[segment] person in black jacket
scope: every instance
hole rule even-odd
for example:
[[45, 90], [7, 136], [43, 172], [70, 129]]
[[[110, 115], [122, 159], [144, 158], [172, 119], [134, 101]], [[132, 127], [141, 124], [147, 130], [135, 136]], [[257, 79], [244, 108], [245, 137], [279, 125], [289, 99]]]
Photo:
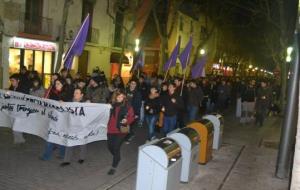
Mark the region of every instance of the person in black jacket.
[[131, 80], [130, 80], [128, 89], [126, 91], [126, 95], [128, 102], [133, 108], [135, 117], [135, 121], [132, 123], [130, 133], [127, 135], [125, 143], [128, 144], [129, 144], [132, 139], [134, 138], [135, 132], [135, 128], [136, 124], [139, 119], [141, 109], [142, 101], [142, 96], [137, 86], [137, 81], [133, 79]]
[[164, 117], [163, 128], [165, 135], [174, 130], [176, 126], [177, 116], [177, 115], [182, 108], [184, 107], [183, 102], [180, 96], [176, 93], [175, 94], [176, 86], [174, 83], [170, 83], [168, 86], [168, 95], [162, 97], [162, 110], [164, 113]]
[[[27, 93], [27, 89], [24, 88], [24, 86], [20, 86], [20, 81], [19, 74], [14, 74], [10, 76], [10, 80], [11, 86], [10, 85], [9, 90], [18, 92], [23, 93]], [[25, 138], [24, 140], [23, 133], [21, 132], [13, 131], [14, 143], [14, 144], [18, 144], [25, 143]]]
[[255, 82], [256, 81], [252, 80], [245, 89], [241, 92], [242, 110], [242, 116], [240, 122], [243, 123], [247, 123], [251, 122], [252, 117], [254, 116], [255, 107], [256, 93]]
[[157, 122], [160, 110], [160, 100], [157, 88], [155, 87], [151, 87], [150, 90], [150, 92], [145, 102], [145, 118], [149, 131], [148, 136], [148, 140], [152, 140], [155, 136], [155, 130], [154, 132], [156, 122]]
[[191, 121], [195, 120], [199, 111], [199, 107], [203, 99], [203, 92], [200, 86], [197, 86], [196, 82], [197, 81], [191, 80], [189, 84], [189, 86], [187, 96], [187, 103], [188, 117], [188, 121]]

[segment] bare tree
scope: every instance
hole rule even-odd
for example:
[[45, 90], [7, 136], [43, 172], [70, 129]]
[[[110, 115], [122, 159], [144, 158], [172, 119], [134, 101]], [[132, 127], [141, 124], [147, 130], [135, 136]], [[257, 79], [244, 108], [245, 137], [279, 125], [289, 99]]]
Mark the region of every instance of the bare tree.
[[[131, 38], [132, 33], [136, 27], [137, 22], [141, 19], [147, 15], [137, 15], [138, 11], [142, 5], [142, 2], [136, 1], [128, 1], [128, 4], [125, 4], [127, 1], [118, 0], [116, 1], [107, 0], [107, 5], [106, 12], [108, 16], [112, 19], [114, 24], [118, 25], [122, 28], [123, 32], [122, 32], [121, 53], [119, 61], [120, 66], [119, 69], [119, 73], [121, 73], [123, 58], [124, 60], [124, 53], [126, 48], [129, 43], [129, 39]], [[113, 2], [113, 5], [115, 13], [119, 13], [120, 14], [129, 21], [130, 21], [130, 23], [117, 20], [115, 15], [111, 13], [111, 8], [110, 3]]]
[[65, 35], [66, 25], [68, 17], [69, 8], [72, 3], [73, 5], [73, 1], [71, 0], [64, 0], [64, 4], [63, 13], [61, 24], [59, 36], [59, 44], [58, 53], [58, 57], [55, 69], [55, 72], [59, 72], [59, 71], [61, 67], [62, 60], [62, 56], [64, 51], [64, 45]]

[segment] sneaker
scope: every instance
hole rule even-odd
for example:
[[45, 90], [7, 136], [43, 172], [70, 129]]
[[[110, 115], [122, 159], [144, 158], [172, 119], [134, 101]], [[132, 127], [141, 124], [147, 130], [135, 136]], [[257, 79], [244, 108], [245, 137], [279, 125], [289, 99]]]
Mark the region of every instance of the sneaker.
[[70, 165], [70, 162], [64, 162], [59, 165], [62, 167], [64, 167]]
[[82, 159], [78, 160], [79, 165], [80, 164], [83, 164], [85, 162], [83, 161], [85, 160]]
[[114, 174], [116, 170], [113, 168], [111, 168], [108, 172], [107, 174], [110, 175], [114, 175]]

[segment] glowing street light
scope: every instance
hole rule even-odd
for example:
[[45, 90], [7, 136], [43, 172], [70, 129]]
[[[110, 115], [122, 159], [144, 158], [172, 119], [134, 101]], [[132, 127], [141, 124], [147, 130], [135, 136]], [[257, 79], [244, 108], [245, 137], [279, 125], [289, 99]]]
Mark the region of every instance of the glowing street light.
[[135, 40], [135, 46], [136, 44], [135, 48], [135, 52], [138, 52], [139, 50], [139, 46], [140, 40], [138, 39]]
[[256, 72], [258, 69], [258, 67], [255, 67]]
[[200, 52], [201, 55], [204, 55], [206, 53], [205, 49], [201, 49]]
[[250, 64], [249, 67], [249, 69], [252, 69], [253, 67], [254, 66]]
[[292, 59], [291, 55], [293, 51], [293, 47], [288, 47], [287, 49], [287, 53], [286, 62], [291, 62], [292, 60]]

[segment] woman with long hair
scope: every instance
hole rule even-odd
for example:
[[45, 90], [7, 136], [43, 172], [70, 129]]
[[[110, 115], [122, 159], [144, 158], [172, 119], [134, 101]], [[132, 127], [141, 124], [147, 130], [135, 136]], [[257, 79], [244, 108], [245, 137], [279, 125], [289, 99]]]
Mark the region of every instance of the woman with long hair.
[[[59, 78], [55, 80], [54, 84], [54, 88], [51, 88], [49, 95], [49, 99], [55, 100], [58, 101], [65, 101], [64, 92], [64, 84], [65, 84], [63, 79]], [[57, 146], [58, 146], [59, 150], [60, 158], [64, 158], [65, 151], [65, 147], [61, 145], [57, 145], [53, 143], [47, 141], [45, 151], [42, 157], [40, 157], [40, 159], [46, 161], [46, 160], [50, 160], [53, 152], [54, 147]]]
[[125, 138], [129, 131], [123, 130], [121, 129], [127, 128], [131, 125], [134, 120], [134, 113], [133, 109], [126, 101], [126, 96], [124, 92], [119, 90], [115, 91], [112, 97], [112, 107], [110, 117], [108, 124], [107, 137], [107, 142], [108, 148], [113, 157], [112, 168], [108, 171], [108, 175], [112, 175], [114, 174], [119, 163], [121, 159], [120, 154], [120, 149], [123, 142]]

